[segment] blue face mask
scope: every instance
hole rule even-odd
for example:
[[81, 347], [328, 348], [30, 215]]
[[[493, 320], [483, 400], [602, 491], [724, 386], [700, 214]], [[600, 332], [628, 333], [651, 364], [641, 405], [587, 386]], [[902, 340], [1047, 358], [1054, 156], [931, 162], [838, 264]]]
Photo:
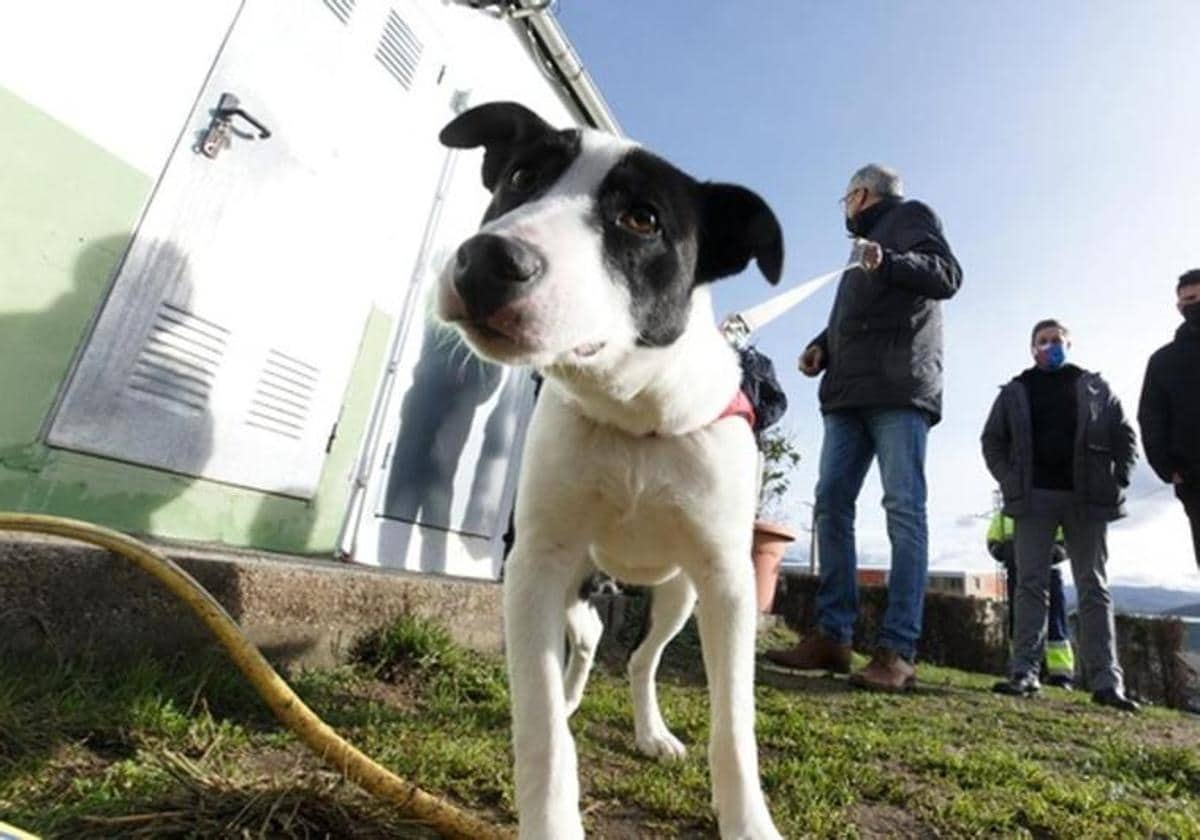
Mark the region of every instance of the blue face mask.
[[1059, 343], [1052, 343], [1048, 345], [1038, 345], [1036, 352], [1038, 366], [1047, 370], [1059, 370], [1067, 361], [1067, 349], [1065, 344]]

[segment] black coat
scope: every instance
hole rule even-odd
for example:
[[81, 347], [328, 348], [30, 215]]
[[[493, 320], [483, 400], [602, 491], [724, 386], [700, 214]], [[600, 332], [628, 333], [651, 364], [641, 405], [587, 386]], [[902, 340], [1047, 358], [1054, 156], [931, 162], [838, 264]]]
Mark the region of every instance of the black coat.
[[1174, 341], [1155, 352], [1148, 362], [1139, 404], [1138, 419], [1148, 462], [1163, 481], [1170, 482], [1172, 473], [1177, 472], [1183, 476], [1185, 485], [1200, 489], [1200, 329], [1185, 323], [1178, 329]]
[[[1122, 406], [1103, 378], [1097, 373], [1083, 371], [1076, 383], [1077, 418], [1073, 456], [1073, 490], [1075, 502], [1084, 516], [1092, 521], [1110, 521], [1124, 516], [1125, 493], [1136, 458], [1136, 435], [1125, 417]], [[981, 437], [983, 455], [989, 471], [999, 484], [1004, 500], [1003, 513], [1015, 518], [1032, 515], [1033, 435], [1028, 389], [1018, 377], [1002, 388], [993, 405]]]
[[962, 271], [944, 236], [940, 222], [932, 210], [921, 202], [887, 199], [890, 204], [864, 237], [883, 246], [884, 262], [873, 273], [854, 268], [842, 275], [828, 325], [811, 343], [820, 346], [825, 354], [826, 370], [819, 389], [822, 411], [872, 407], [915, 407], [926, 411], [934, 424], [941, 418], [942, 404], [943, 334], [940, 301], [952, 297], [960, 287]]

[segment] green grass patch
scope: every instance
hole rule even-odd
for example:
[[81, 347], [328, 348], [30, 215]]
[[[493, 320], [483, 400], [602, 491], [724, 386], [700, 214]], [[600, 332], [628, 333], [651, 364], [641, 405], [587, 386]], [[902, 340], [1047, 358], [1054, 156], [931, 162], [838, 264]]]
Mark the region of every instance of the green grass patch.
[[[1051, 690], [1028, 701], [992, 695], [990, 677], [922, 666], [920, 691], [899, 698], [852, 691], [845, 680], [760, 669], [757, 692], [758, 736], [763, 782], [777, 823], [786, 837], [842, 838], [896, 836], [1079, 838], [1200, 838], [1200, 723], [1194, 718], [1157, 708], [1135, 718], [1095, 707], [1086, 696]], [[0, 818], [50, 837], [422, 837], [428, 835], [339, 779], [280, 728], [233, 668], [218, 659], [164, 664], [147, 661], [117, 668], [87, 661], [53, 666], [0, 662]], [[500, 659], [465, 650], [430, 623], [406, 618], [359, 643], [352, 666], [292, 673], [290, 680], [305, 702], [353, 743], [395, 772], [506, 825], [514, 821], [505, 670]], [[684, 760], [664, 764], [643, 758], [634, 750], [628, 686], [619, 668], [599, 668], [571, 725], [578, 743], [585, 821], [593, 837], [713, 837], [706, 750], [709, 707], [693, 633], [669, 650], [659, 693], [667, 722], [690, 749]]]

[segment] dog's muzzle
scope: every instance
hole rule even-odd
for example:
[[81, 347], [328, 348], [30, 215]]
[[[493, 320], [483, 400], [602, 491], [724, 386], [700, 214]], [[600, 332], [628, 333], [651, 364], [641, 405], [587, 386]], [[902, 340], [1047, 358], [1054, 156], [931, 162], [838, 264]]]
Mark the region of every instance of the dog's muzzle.
[[453, 274], [453, 286], [461, 298], [471, 319], [481, 322], [507, 305], [529, 293], [545, 273], [545, 263], [541, 255], [532, 247], [518, 240], [490, 234], [478, 234], [465, 241], [456, 252]]

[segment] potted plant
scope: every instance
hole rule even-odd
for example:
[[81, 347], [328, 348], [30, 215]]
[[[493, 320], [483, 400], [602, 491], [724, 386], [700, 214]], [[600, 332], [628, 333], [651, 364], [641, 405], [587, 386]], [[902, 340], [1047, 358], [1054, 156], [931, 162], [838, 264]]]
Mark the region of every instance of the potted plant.
[[801, 459], [793, 434], [778, 426], [760, 434], [761, 468], [758, 513], [754, 526], [752, 555], [755, 571], [758, 610], [764, 613], [770, 612], [773, 605], [783, 556], [788, 544], [796, 539], [797, 533], [786, 524], [790, 518], [786, 504], [786, 497], [790, 488], [791, 474]]

